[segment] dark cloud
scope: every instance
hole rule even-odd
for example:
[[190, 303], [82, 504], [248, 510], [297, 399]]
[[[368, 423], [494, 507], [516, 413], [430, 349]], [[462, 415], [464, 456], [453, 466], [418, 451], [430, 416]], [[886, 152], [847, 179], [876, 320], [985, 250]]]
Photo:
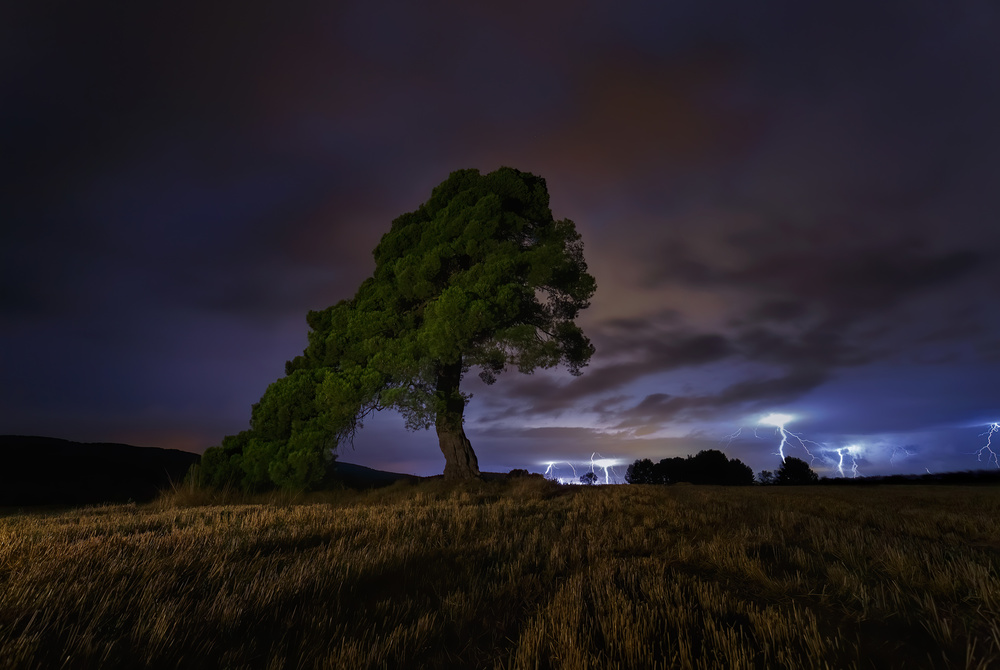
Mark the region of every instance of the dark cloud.
[[[695, 334], [679, 332], [651, 332], [647, 330], [644, 334], [619, 337], [609, 336], [597, 337], [603, 355], [612, 360], [619, 354], [629, 354], [627, 360], [588, 369], [584, 375], [564, 382], [551, 375], [514, 379], [504, 386], [507, 397], [518, 401], [518, 405], [492, 417], [496, 420], [519, 414], [547, 414], [570, 408], [583, 399], [620, 389], [643, 377], [684, 367], [696, 366], [723, 360], [734, 353], [732, 346], [724, 337], [712, 334]], [[618, 322], [610, 331], [617, 330]]]
[[[737, 291], [758, 302], [721, 333], [697, 333], [684, 323], [679, 311], [669, 310], [657, 317], [609, 319], [591, 332], [605, 365], [591, 369], [582, 377], [563, 384], [548, 377], [518, 380], [507, 391], [516, 404], [487, 418], [500, 421], [522, 415], [557, 413], [578, 405], [581, 399], [622, 391], [637, 380], [681, 368], [694, 368], [727, 360], [770, 365], [770, 372], [757, 372], [755, 378], [739, 380], [714, 393], [700, 393], [695, 389], [684, 395], [653, 393], [632, 407], [602, 399], [590, 408], [619, 428], [664, 425], [673, 420], [706, 420], [735, 410], [745, 412], [795, 400], [829, 381], [842, 368], [858, 366], [899, 354], [899, 340], [870, 336], [892, 320], [892, 310], [910, 299], [967, 278], [981, 270], [985, 259], [980, 253], [969, 250], [933, 254], [913, 242], [898, 248], [875, 248], [840, 255], [825, 245], [802, 253], [775, 252], [772, 245], [760, 244], [743, 267], [726, 267], [676, 256], [659, 268], [658, 283]], [[968, 312], [964, 329], [938, 327], [923, 338], [911, 338], [913, 347], [937, 341], [965, 339], [977, 331], [968, 325], [975, 317]], [[932, 354], [926, 362], [945, 363], [959, 354]], [[864, 327], [871, 339], [858, 336]], [[682, 244], [671, 248], [676, 255]], [[765, 249], [776, 255], [760, 255]], [[745, 236], [736, 241], [749, 243]]]
[[840, 332], [822, 321], [818, 326], [802, 330], [789, 335], [762, 327], [751, 327], [741, 330], [736, 340], [743, 356], [748, 360], [771, 363], [792, 368], [826, 368], [860, 364], [871, 360], [875, 353], [860, 343], [849, 340]]
[[[648, 285], [680, 284], [721, 289], [730, 288], [763, 291], [779, 295], [765, 302], [770, 309], [791, 310], [800, 312], [803, 305], [791, 303], [795, 299], [845, 308], [860, 303], [860, 308], [871, 309], [895, 303], [913, 293], [944, 285], [980, 270], [985, 259], [981, 251], [964, 249], [945, 252], [929, 251], [926, 243], [910, 238], [872, 248], [858, 247], [870, 243], [866, 237], [855, 237], [856, 231], [831, 228], [788, 228], [778, 224], [727, 235], [723, 242], [746, 259], [736, 267], [727, 267], [711, 257], [706, 258], [679, 240], [672, 240], [662, 246], [649, 261]], [[718, 255], [727, 256], [726, 252], [716, 248]]]
[[662, 393], [650, 394], [635, 406], [616, 413], [619, 422], [614, 426], [620, 430], [650, 424], [663, 424], [679, 418], [687, 420], [716, 418], [721, 411], [736, 408], [742, 411], [760, 410], [796, 399], [805, 393], [818, 387], [829, 379], [829, 372], [825, 370], [794, 370], [780, 377], [742, 381], [731, 385], [717, 393], [705, 395], [677, 396]]
[[[991, 375], [999, 355], [1000, 318], [991, 307], [998, 276], [1000, 190], [1000, 87], [991, 84], [1000, 53], [998, 10], [990, 3], [899, 6], [852, 1], [820, 6], [798, 2], [544, 3], [299, 3], [290, 8], [253, 0], [238, 7], [209, 0], [196, 6], [140, 4], [112, 9], [66, 2], [10, 4], [0, 22], [0, 128], [0, 321], [2, 334], [0, 431], [45, 432], [53, 425], [70, 439], [111, 439], [115, 433], [196, 448], [244, 426], [249, 406], [305, 343], [304, 313], [350, 296], [372, 269], [371, 250], [396, 216], [415, 207], [455, 168], [510, 165], [546, 176], [556, 215], [576, 219], [600, 288], [582, 321], [598, 352], [583, 377], [511, 374], [489, 389], [472, 384], [472, 423], [485, 431], [480, 461], [505, 462], [503, 439], [515, 440], [517, 459], [546, 444], [614, 446], [673, 421], [704, 431], [730, 413], [813, 399], [859, 405], [858, 431], [900, 427], [909, 405], [945, 424], [1000, 403]], [[401, 467], [418, 467], [392, 431], [373, 430], [369, 449]], [[505, 425], [602, 421], [600, 428], [502, 436]], [[891, 395], [891, 420], [874, 419], [870, 405]], [[923, 459], [934, 448], [910, 438]], [[866, 384], [837, 391], [857, 375]], [[644, 454], [658, 437], [636, 442]]]
[[[812, 235], [781, 241], [767, 233], [768, 241], [755, 245], [742, 236], [736, 245], [747, 255], [744, 263], [729, 267], [702, 258], [678, 244], [670, 245], [652, 272], [654, 286], [683, 286], [729, 292], [751, 307], [734, 309], [731, 324], [742, 352], [749, 358], [836, 364], [859, 364], [870, 358], [884, 342], [858, 339], [859, 331], [865, 327], [871, 332], [887, 327], [900, 318], [902, 309], [957, 285], [970, 286], [975, 277], [985, 281], [996, 277], [984, 252], [970, 249], [936, 252], [915, 242], [865, 249], [837, 247], [827, 232], [817, 232], [808, 248], [801, 242]], [[984, 309], [974, 290], [961, 297], [965, 330], [949, 330], [958, 338], [966, 338], [983, 328]], [[936, 326], [934, 336], [940, 340], [945, 331]], [[919, 341], [910, 334], [907, 339]]]
[[[657, 282], [695, 285], [773, 297], [765, 298], [733, 323], [733, 330], [726, 333], [698, 333], [679, 323], [681, 316], [671, 310], [658, 317], [610, 319], [597, 327], [592, 337], [605, 361], [625, 355], [629, 358], [589, 370], [585, 376], [562, 385], [548, 378], [518, 382], [511, 394], [533, 403], [530, 411], [547, 412], [573, 405], [578, 399], [620, 389], [639, 378], [683, 367], [700, 366], [731, 358], [772, 364], [789, 371], [780, 384], [773, 381], [739, 383], [712, 401], [703, 398], [691, 399], [691, 406], [734, 404], [749, 398], [746, 388], [759, 393], [767, 401], [790, 398], [790, 391], [807, 392], [824, 381], [837, 367], [863, 364], [885, 354], [885, 343], [859, 341], [850, 331], [869, 321], [886, 317], [886, 312], [911, 297], [962, 279], [978, 270], [984, 259], [979, 253], [963, 251], [927, 256], [916, 255], [905, 248], [865, 251], [861, 257], [835, 257], [791, 255], [752, 260], [746, 267], [731, 269], [712, 267], [706, 262], [690, 273], [691, 262], [665, 263]], [[950, 330], [956, 336], [968, 337], [969, 332]], [[675, 398], [671, 406], [680, 407], [685, 403]], [[934, 336], [941, 339], [945, 332], [937, 329]]]
[[785, 322], [794, 321], [807, 315], [809, 310], [808, 305], [804, 301], [791, 299], [769, 299], [762, 302], [748, 313], [748, 320], [752, 322]]

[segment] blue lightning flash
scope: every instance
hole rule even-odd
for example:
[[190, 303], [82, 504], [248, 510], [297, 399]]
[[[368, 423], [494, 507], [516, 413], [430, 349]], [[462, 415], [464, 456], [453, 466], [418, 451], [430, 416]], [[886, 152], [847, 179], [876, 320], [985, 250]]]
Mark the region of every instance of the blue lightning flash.
[[849, 455], [851, 459], [851, 470], [853, 479], [858, 477], [858, 464], [856, 456], [859, 451], [857, 446], [852, 445], [850, 446], [842, 447], [835, 450], [839, 456], [838, 469], [841, 477], [845, 477], [844, 466], [844, 461], [845, 455]]
[[988, 426], [988, 430], [980, 435], [986, 437], [986, 444], [976, 452], [978, 460], [982, 461], [985, 455], [987, 465], [991, 462], [1000, 469], [1000, 459], [997, 452], [992, 444], [992, 436], [1000, 430], [1000, 422], [994, 422]]
[[[596, 476], [599, 471], [603, 471], [603, 484], [618, 484], [624, 482], [624, 478], [617, 472], [615, 468], [624, 464], [623, 459], [609, 458], [603, 457], [600, 453], [594, 452], [588, 461], [547, 461], [541, 464], [546, 466], [544, 476], [561, 484], [580, 484], [579, 474], [577, 466], [589, 466], [588, 472], [594, 472]], [[573, 472], [572, 476], [560, 475], [559, 471], [568, 467]]]
[[726, 443], [726, 448], [730, 447], [733, 441], [740, 437], [743, 429], [741, 425], [734, 433], [728, 435], [725, 441]]
[[615, 479], [616, 484], [620, 478], [613, 468], [622, 464], [618, 459], [610, 458], [605, 458], [595, 451], [591, 458], [591, 472], [596, 472], [598, 467], [604, 470], [605, 485], [612, 483], [612, 475]]
[[[547, 467], [543, 475], [548, 478], [550, 477], [561, 483], [575, 483], [578, 478], [575, 466], [570, 461], [551, 461], [544, 463]], [[556, 466], [562, 464], [568, 465], [573, 472], [573, 476], [572, 479], [558, 476], [556, 473]]]
[[903, 446], [894, 446], [890, 460], [890, 465], [895, 466], [895, 459], [899, 456], [904, 459], [914, 455], [918, 452], [909, 447]]
[[777, 455], [784, 461], [786, 457], [784, 451], [785, 446], [789, 443], [790, 439], [794, 439], [810, 458], [813, 463], [817, 457], [812, 454], [806, 444], [807, 442], [816, 443], [802, 438], [799, 435], [786, 430], [785, 425], [796, 418], [792, 415], [777, 413], [772, 413], [763, 417], [759, 420], [758, 425], [762, 424], [775, 427], [777, 433], [782, 437], [779, 445]]

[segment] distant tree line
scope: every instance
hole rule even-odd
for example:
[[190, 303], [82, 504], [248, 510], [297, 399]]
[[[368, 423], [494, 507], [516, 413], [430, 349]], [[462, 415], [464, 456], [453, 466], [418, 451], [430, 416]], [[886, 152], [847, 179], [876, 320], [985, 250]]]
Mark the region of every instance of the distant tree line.
[[[752, 469], [737, 458], [729, 459], [723, 452], [716, 450], [703, 450], [694, 456], [665, 458], [656, 463], [649, 459], [637, 459], [628, 468], [624, 479], [631, 484], [673, 484], [683, 482], [695, 484], [705, 484], [739, 486], [751, 485], [756, 482]], [[786, 457], [776, 472], [764, 470], [757, 475], [756, 483], [764, 485], [810, 485], [818, 482], [818, 476], [805, 461], [792, 457]]]
[[754, 476], [751, 468], [738, 459], [729, 459], [723, 452], [716, 450], [703, 450], [694, 456], [665, 458], [656, 463], [649, 459], [639, 459], [629, 465], [625, 477], [626, 481], [631, 484], [672, 484], [682, 482], [688, 482], [694, 484], [739, 485], [753, 485]]

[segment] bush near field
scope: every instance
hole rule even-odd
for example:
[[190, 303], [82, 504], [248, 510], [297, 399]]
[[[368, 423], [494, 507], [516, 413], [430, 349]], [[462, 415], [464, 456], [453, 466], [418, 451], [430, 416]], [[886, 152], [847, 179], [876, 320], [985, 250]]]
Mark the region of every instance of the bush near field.
[[997, 667], [1000, 657], [1000, 489], [983, 487], [827, 488], [656, 486], [559, 487], [534, 477], [450, 487], [441, 482], [400, 484], [373, 492], [263, 498], [256, 504], [181, 506], [167, 498], [154, 505], [97, 507], [56, 514], [0, 516], [0, 666], [8, 668], [228, 667], [232, 668], [812, 668]]

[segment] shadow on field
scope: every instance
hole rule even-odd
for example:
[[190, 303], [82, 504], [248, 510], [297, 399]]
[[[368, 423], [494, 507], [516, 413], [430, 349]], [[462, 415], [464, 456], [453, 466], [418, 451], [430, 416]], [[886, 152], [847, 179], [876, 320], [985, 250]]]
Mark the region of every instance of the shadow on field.
[[994, 667], [1000, 658], [1000, 490], [989, 487], [866, 487], [562, 486], [536, 478], [452, 484], [439, 479], [372, 489], [182, 505], [170, 493], [152, 505], [87, 508], [58, 514], [0, 517], [0, 656], [12, 668], [74, 667], [559, 668], [811, 668]]

